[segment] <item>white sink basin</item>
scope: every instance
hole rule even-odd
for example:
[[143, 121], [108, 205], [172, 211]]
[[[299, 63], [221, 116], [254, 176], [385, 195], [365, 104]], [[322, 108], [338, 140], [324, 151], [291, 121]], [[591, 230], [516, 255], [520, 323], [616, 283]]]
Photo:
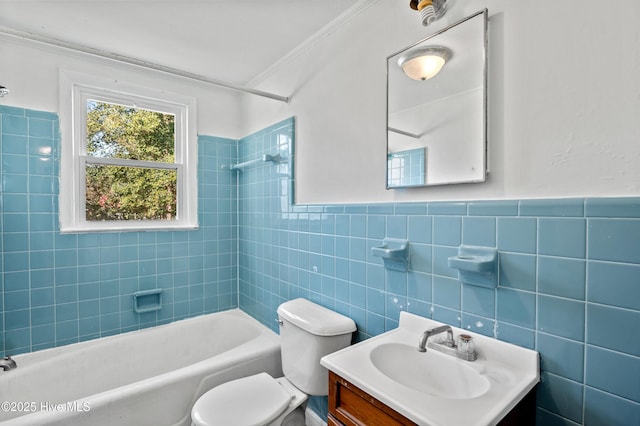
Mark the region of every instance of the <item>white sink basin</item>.
[[[474, 339], [478, 357], [476, 361], [466, 361], [430, 348], [424, 353], [417, 350], [419, 340], [424, 330], [439, 327], [442, 323], [402, 311], [398, 328], [321, 358], [321, 364], [344, 378], [413, 421], [420, 425], [493, 425], [500, 421], [539, 381], [539, 365], [537, 352], [464, 330], [452, 327], [455, 336], [462, 333], [471, 335]], [[439, 336], [429, 338], [437, 340]]]
[[474, 398], [483, 394], [489, 389], [489, 380], [476, 370], [448, 355], [432, 350], [425, 353], [417, 352], [416, 345], [412, 346], [395, 343], [386, 343], [375, 347], [371, 350], [370, 357], [373, 364], [381, 373], [403, 385], [420, 392], [449, 399], [467, 399]]

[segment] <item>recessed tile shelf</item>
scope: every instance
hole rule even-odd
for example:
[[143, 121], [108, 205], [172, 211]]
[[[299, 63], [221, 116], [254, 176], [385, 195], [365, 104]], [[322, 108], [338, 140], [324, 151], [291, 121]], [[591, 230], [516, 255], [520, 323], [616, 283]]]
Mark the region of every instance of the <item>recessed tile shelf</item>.
[[134, 311], [139, 314], [144, 313], [156, 311], [161, 309], [162, 305], [162, 293], [163, 289], [151, 289], [153, 290], [140, 291], [133, 294], [134, 302]]
[[458, 270], [459, 274], [459, 279], [462, 283], [484, 287], [493, 288], [497, 287], [498, 280], [497, 271], [497, 249], [489, 247], [471, 246], [463, 245], [459, 247], [457, 256], [452, 256], [448, 258], [448, 266]]

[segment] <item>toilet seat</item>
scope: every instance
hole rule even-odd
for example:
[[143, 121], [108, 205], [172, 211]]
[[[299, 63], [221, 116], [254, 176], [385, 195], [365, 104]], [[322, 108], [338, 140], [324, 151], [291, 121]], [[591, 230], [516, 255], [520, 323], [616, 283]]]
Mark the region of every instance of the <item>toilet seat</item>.
[[270, 423], [279, 417], [290, 404], [294, 396], [287, 392], [279, 382], [267, 373], [260, 373], [255, 375], [226, 382], [208, 391], [197, 400], [192, 409], [191, 415], [193, 424], [197, 426], [217, 426], [226, 425], [262, 426]]

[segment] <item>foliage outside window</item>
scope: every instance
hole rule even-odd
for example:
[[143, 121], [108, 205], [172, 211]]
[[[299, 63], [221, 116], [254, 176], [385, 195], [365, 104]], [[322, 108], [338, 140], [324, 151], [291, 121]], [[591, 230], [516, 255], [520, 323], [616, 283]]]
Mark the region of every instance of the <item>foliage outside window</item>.
[[[73, 125], [63, 133], [61, 166], [60, 215], [62, 232], [193, 228], [197, 226], [196, 205], [195, 142], [189, 143], [190, 135], [188, 108], [195, 105], [181, 105], [174, 102], [154, 99], [108, 89], [88, 87], [77, 83], [70, 83], [61, 87], [71, 91], [71, 112]], [[115, 83], [121, 91], [122, 84]]]
[[[177, 173], [174, 167], [174, 115], [90, 100], [87, 104], [87, 158], [85, 168], [86, 183], [85, 187], [86, 221], [115, 220], [176, 220]], [[127, 160], [139, 160], [151, 162], [159, 162], [163, 165], [171, 165], [169, 169], [164, 168], [136, 166], [139, 162]], [[114, 164], [93, 163], [93, 159], [115, 159], [122, 160]]]

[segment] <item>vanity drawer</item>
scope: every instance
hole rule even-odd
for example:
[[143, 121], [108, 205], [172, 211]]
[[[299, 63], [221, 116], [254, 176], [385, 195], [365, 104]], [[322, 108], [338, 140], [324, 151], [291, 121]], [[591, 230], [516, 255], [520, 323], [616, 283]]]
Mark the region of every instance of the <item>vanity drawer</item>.
[[332, 426], [385, 426], [416, 425], [415, 423], [395, 411], [344, 379], [329, 370], [329, 415], [328, 424]]

